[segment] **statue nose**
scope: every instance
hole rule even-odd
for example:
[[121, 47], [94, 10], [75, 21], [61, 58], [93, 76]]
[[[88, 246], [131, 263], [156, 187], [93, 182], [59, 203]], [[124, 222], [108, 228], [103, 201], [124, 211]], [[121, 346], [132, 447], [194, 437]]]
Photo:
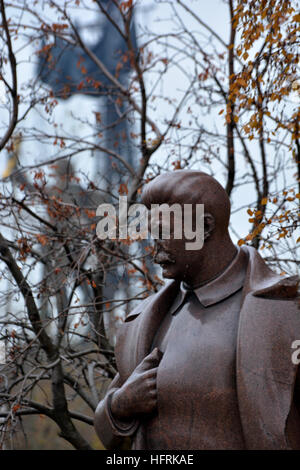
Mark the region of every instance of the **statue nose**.
[[157, 247], [161, 248], [159, 247], [163, 247], [163, 243], [161, 239], [157, 239], [155, 240]]

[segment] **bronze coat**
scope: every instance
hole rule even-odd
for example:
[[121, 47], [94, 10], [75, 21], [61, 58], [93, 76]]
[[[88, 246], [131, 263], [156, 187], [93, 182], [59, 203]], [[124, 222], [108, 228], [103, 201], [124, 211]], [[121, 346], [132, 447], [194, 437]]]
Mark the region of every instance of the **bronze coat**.
[[[250, 247], [242, 247], [247, 251], [249, 258], [245, 283], [243, 290], [243, 301], [240, 314], [237, 342], [236, 367], [236, 381], [239, 408], [246, 449], [277, 449], [300, 448], [300, 419], [295, 407], [300, 405], [300, 391], [295, 386], [298, 366], [293, 364], [291, 358], [293, 341], [300, 340], [300, 298], [297, 293], [298, 277], [283, 278], [270, 270], [256, 250]], [[158, 293], [149, 297], [130, 313], [120, 328], [115, 353], [119, 373], [110, 386], [110, 391], [120, 387], [146, 355], [150, 354], [153, 339], [161, 320], [170, 307], [178, 291], [178, 282], [170, 281]], [[147, 449], [142, 426], [136, 422], [128, 432], [121, 433], [114, 429], [107, 410], [107, 400], [108, 394], [99, 404], [96, 412], [95, 425], [98, 434], [106, 448], [112, 448], [118, 445], [119, 440], [116, 436], [133, 434], [133, 449]], [[290, 421], [291, 409], [293, 416]]]

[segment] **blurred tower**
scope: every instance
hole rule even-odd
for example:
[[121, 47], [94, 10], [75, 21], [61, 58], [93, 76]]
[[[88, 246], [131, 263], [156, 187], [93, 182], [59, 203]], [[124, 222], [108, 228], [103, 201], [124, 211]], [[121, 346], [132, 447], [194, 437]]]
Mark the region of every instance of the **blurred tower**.
[[[99, 142], [101, 146], [118, 153], [134, 168], [136, 164], [135, 150], [131, 138], [131, 125], [126, 106], [120, 98], [119, 91], [101, 71], [90, 57], [78, 46], [72, 46], [54, 35], [54, 42], [50, 47], [43, 42], [37, 72], [39, 79], [50, 86], [54, 95], [59, 98], [66, 99], [75, 94], [81, 94], [99, 97], [98, 130], [103, 136]], [[101, 29], [101, 37], [90, 49], [102, 62], [110, 74], [116, 77], [123, 87], [127, 88], [131, 71], [130, 60], [127, 43], [114, 25], [105, 17], [104, 21], [100, 22], [104, 15], [99, 15], [99, 22]], [[105, 152], [97, 154], [95, 165], [95, 172], [102, 175], [106, 181], [106, 188], [116, 194], [120, 184], [123, 180], [122, 175], [126, 175], [127, 170], [121, 163], [114, 161], [114, 165], [111, 157]], [[99, 0], [107, 13], [121, 30], [125, 32], [121, 11], [116, 3], [110, 0]], [[134, 17], [131, 22], [131, 42], [135, 51], [137, 46]]]

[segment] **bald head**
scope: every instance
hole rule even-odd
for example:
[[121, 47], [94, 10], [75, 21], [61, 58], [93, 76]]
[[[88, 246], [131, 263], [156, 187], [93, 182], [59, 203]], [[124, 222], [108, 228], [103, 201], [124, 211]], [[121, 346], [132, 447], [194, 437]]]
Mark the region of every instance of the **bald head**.
[[204, 204], [204, 211], [214, 216], [216, 231], [222, 232], [228, 229], [230, 214], [230, 202], [227, 194], [223, 187], [212, 177], [204, 172], [189, 170], [176, 170], [178, 171], [164, 173], [158, 176], [144, 187], [142, 198], [143, 203], [149, 208], [153, 204], [161, 204], [165, 203], [170, 204], [176, 203], [185, 204]]

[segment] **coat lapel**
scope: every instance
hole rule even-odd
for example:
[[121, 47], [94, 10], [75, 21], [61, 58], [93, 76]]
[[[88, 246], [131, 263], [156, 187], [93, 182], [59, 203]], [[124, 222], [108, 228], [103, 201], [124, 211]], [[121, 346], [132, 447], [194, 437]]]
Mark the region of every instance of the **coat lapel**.
[[159, 292], [140, 304], [126, 319], [119, 332], [116, 350], [116, 356], [118, 369], [122, 376], [123, 380], [129, 376], [135, 368], [151, 351], [154, 337], [162, 320], [172, 304], [178, 291], [179, 285], [178, 281], [171, 281], [166, 284]]
[[160, 290], [155, 299], [145, 310], [140, 317], [139, 335], [137, 343], [137, 364], [147, 355], [152, 351], [152, 346], [155, 335], [163, 318], [171, 306], [178, 291], [178, 283], [173, 281], [169, 283]]

